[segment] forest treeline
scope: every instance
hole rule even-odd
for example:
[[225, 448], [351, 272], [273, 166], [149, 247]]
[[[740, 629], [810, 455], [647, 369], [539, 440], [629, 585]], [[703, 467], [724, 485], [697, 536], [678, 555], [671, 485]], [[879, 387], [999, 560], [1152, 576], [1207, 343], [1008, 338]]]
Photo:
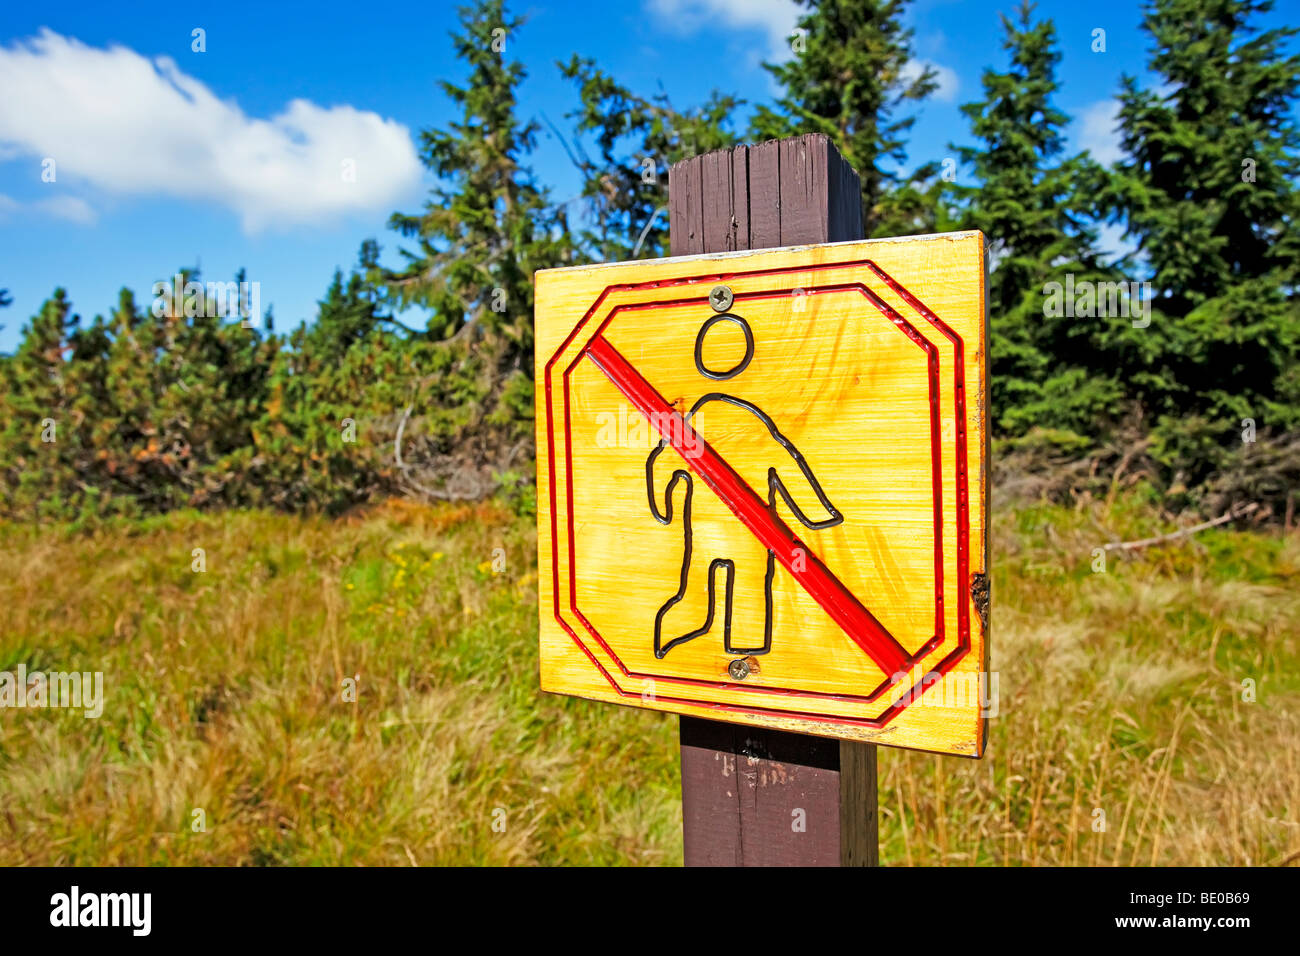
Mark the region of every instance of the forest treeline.
[[[979, 97], [962, 107], [973, 143], [921, 161], [906, 148], [915, 112], [937, 89], [934, 71], [918, 66], [902, 0], [806, 0], [788, 61], [767, 66], [781, 93], [768, 103], [746, 104], [719, 91], [689, 107], [624, 85], [602, 64], [576, 56], [554, 66], [574, 88], [573, 110], [559, 122], [521, 116], [516, 93], [526, 71], [509, 53], [523, 24], [497, 0], [464, 9], [452, 43], [465, 80], [441, 84], [460, 118], [419, 135], [421, 157], [436, 183], [421, 210], [389, 218], [402, 266], [382, 266], [378, 239], [364, 242], [352, 267], [334, 274], [310, 323], [280, 334], [270, 315], [247, 315], [191, 270], [160, 282], [145, 299], [124, 288], [114, 309], [85, 322], [60, 288], [25, 325], [15, 353], [0, 357], [0, 514], [22, 518], [90, 518], [192, 507], [256, 506], [337, 512], [382, 493], [462, 500], [503, 492], [527, 507], [532, 470], [533, 272], [542, 267], [667, 255], [667, 167], [683, 158], [740, 143], [813, 132], [826, 133], [860, 173], [868, 235], [891, 236], [979, 228], [990, 241], [991, 419], [1004, 483], [1038, 493], [1069, 495], [1145, 479], [1170, 507], [1213, 511], [1249, 500], [1258, 515], [1289, 519], [1300, 485], [1300, 299], [1297, 295], [1300, 148], [1295, 113], [1300, 57], [1287, 51], [1297, 31], [1260, 29], [1264, 0], [1149, 0], [1143, 11], [1148, 56], [1142, 77], [1125, 75], [1116, 97], [1122, 158], [1108, 166], [1065, 147], [1070, 117], [1057, 106], [1061, 41], [1052, 22], [1026, 3], [1003, 18], [1003, 60], [984, 71]], [[581, 196], [558, 197], [535, 177], [530, 159], [542, 136], [556, 136], [581, 175]], [[1129, 256], [1103, 255], [1098, 234], [1106, 226], [1122, 227]]]

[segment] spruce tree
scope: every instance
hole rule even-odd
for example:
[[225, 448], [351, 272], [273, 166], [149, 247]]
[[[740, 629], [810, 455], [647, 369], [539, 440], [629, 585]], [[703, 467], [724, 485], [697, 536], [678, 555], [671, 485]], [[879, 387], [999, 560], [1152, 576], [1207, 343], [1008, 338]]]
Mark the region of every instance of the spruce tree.
[[990, 269], [988, 292], [993, 410], [998, 431], [1017, 435], [1036, 427], [1071, 433], [1061, 438], [1093, 433], [1116, 406], [1119, 384], [1090, 358], [1095, 358], [1088, 341], [1089, 325], [1071, 318], [1045, 315], [1045, 285], [1073, 273], [1077, 280], [1094, 281], [1107, 278], [1094, 250], [1095, 229], [1084, 211], [1103, 174], [1085, 154], [1063, 158], [1066, 115], [1054, 106], [1060, 57], [1052, 20], [1034, 21], [1034, 4], [1022, 1], [1014, 20], [1002, 14], [1003, 46], [1010, 60], [1005, 71], [985, 70], [982, 80], [984, 98], [961, 106], [979, 145], [957, 148], [962, 161], [973, 171], [977, 186], [957, 186], [956, 191], [967, 202], [962, 225], [983, 231], [989, 244]]
[[[638, 96], [596, 66], [594, 61], [576, 56], [559, 65], [562, 75], [579, 86], [580, 108], [567, 115], [575, 122], [576, 140], [564, 144], [583, 179], [582, 197], [586, 202], [591, 227], [575, 229], [583, 257], [601, 262], [658, 257], [668, 253], [668, 168], [679, 160], [734, 145], [737, 139], [731, 128], [731, 117], [742, 101], [715, 92], [699, 107], [677, 110], [664, 92], [648, 98]], [[581, 137], [594, 133], [599, 158], [593, 159], [583, 147]]]
[[1300, 80], [1300, 55], [1284, 55], [1283, 44], [1297, 34], [1295, 29], [1259, 30], [1255, 20], [1273, 6], [1263, 0], [1156, 0], [1147, 4], [1143, 26], [1152, 41], [1149, 67], [1156, 80], [1147, 88], [1128, 75], [1123, 80], [1119, 118], [1124, 159], [1119, 163], [1111, 196], [1115, 215], [1135, 242], [1156, 293], [1156, 314], [1149, 329], [1126, 331], [1111, 343], [1115, 362], [1145, 408], [1158, 419], [1156, 453], [1166, 463], [1194, 473], [1216, 463], [1206, 443], [1239, 448], [1242, 420], [1250, 417], [1261, 430], [1300, 427], [1300, 303], [1296, 291], [1300, 260], [1300, 187], [1300, 141], [1294, 111]]
[[[370, 267], [368, 273], [384, 291], [384, 304], [395, 313], [415, 305], [431, 312], [423, 339], [439, 349], [416, 348], [400, 359], [407, 373], [399, 384], [392, 421], [408, 424], [403, 436], [415, 447], [429, 450], [427, 472], [435, 484], [499, 464], [503, 473], [522, 442], [532, 446], [533, 278], [535, 270], [572, 263], [574, 257], [566, 221], [534, 178], [528, 162], [538, 131], [537, 123], [517, 118], [517, 88], [527, 74], [509, 54], [523, 20], [508, 15], [503, 0], [482, 0], [476, 7], [460, 9], [460, 31], [452, 36], [456, 54], [470, 69], [464, 86], [444, 81], [442, 89], [461, 113], [446, 129], [426, 129], [421, 135], [422, 160], [438, 182], [420, 214], [393, 214], [389, 225], [416, 246], [400, 250], [407, 264], [395, 272]], [[415, 478], [410, 458], [403, 464], [411, 486], [435, 497], [443, 491]], [[362, 257], [374, 263], [372, 247]], [[478, 478], [464, 484], [481, 487]]]
[[373, 434], [377, 380], [383, 378], [381, 355], [405, 346], [391, 333], [384, 333], [374, 294], [359, 271], [354, 271], [345, 279], [341, 270], [336, 270], [313, 324], [299, 326], [273, 357], [266, 405], [254, 428], [255, 472], [260, 502], [289, 510], [317, 509], [335, 512], [365, 499], [376, 486], [376, 445]]
[[152, 486], [157, 476], [149, 473], [150, 444], [159, 436], [158, 399], [161, 390], [159, 363], [162, 358], [162, 321], [148, 310], [140, 310], [130, 289], [124, 288], [119, 291], [118, 305], [107, 322], [112, 341], [108, 349], [106, 385], [108, 399], [102, 420], [108, 420], [99, 442], [98, 468], [101, 483], [111, 495], [133, 498], [145, 508], [159, 500], [158, 490]]
[[422, 162], [439, 182], [418, 214], [394, 213], [389, 226], [416, 244], [414, 249], [401, 249], [406, 267], [381, 276], [391, 306], [398, 311], [412, 305], [429, 309], [428, 333], [437, 340], [476, 329], [506, 343], [512, 360], [530, 370], [532, 355], [532, 272], [564, 262], [567, 243], [562, 225], [526, 163], [538, 133], [537, 123], [516, 117], [517, 87], [527, 75], [521, 63], [508, 56], [522, 21], [507, 14], [503, 0], [484, 0], [475, 7], [460, 9], [461, 32], [452, 35], [456, 56], [470, 68], [465, 86], [443, 81], [440, 86], [462, 114], [445, 129], [428, 129], [420, 134]]
[[76, 472], [84, 437], [78, 408], [68, 362], [80, 323], [63, 288], [58, 288], [23, 328], [20, 342], [13, 356], [4, 363], [3, 401], [0, 414], [0, 510], [10, 515], [43, 516], [66, 515], [81, 510], [86, 495]]
[[245, 501], [248, 493], [241, 472], [252, 447], [251, 429], [266, 400], [270, 353], [276, 348], [274, 335], [263, 336], [252, 316], [248, 325], [238, 316], [222, 316], [219, 302], [209, 299], [206, 291], [184, 289], [201, 278], [197, 271], [182, 270], [183, 293], [179, 312], [170, 292], [161, 307], [150, 311], [155, 326], [150, 338], [159, 344], [153, 427], [155, 431], [145, 446], [142, 462], [151, 478], [149, 487], [158, 497], [151, 505], [162, 509], [183, 506], [204, 506]]
[[[898, 187], [914, 185], [903, 201], [914, 204], [927, 193], [915, 184], [932, 177], [936, 168], [927, 164], [910, 177], [903, 177], [894, 169], [906, 160], [905, 141], [915, 117], [901, 114], [906, 107], [927, 97], [936, 87], [934, 70], [918, 67], [911, 48], [912, 32], [901, 23], [907, 0], [799, 0], [810, 9], [800, 17], [796, 36], [792, 41], [794, 56], [786, 63], [764, 65], [784, 90], [774, 107], [760, 106], [753, 119], [751, 133], [758, 140], [818, 132], [828, 135], [861, 176], [865, 224], [868, 235], [880, 234], [882, 226], [897, 227], [917, 218], [916, 212], [891, 207], [890, 196]], [[918, 217], [927, 224], [935, 215], [926, 211]]]

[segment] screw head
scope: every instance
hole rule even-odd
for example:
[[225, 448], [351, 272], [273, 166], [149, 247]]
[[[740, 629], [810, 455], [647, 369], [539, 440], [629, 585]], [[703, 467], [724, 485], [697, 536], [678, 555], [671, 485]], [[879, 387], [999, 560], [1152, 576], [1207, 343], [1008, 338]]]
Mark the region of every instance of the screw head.
[[750, 668], [747, 661], [743, 659], [735, 659], [730, 662], [728, 669], [730, 676], [736, 680], [744, 680], [750, 673]]
[[723, 285], [719, 285], [712, 288], [709, 298], [710, 304], [714, 311], [720, 313], [726, 312], [733, 305], [734, 297], [732, 290], [727, 286]]

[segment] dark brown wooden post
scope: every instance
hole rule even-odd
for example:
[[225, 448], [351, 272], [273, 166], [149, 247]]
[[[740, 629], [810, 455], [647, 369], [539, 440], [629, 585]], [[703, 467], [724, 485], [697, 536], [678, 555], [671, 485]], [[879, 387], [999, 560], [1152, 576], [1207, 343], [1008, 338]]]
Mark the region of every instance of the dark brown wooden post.
[[[876, 746], [682, 717], [680, 727], [685, 864], [689, 866], [794, 866], [878, 865]], [[670, 249], [673, 256], [863, 239], [859, 177], [824, 135], [809, 135], [704, 154], [674, 165], [669, 172]]]

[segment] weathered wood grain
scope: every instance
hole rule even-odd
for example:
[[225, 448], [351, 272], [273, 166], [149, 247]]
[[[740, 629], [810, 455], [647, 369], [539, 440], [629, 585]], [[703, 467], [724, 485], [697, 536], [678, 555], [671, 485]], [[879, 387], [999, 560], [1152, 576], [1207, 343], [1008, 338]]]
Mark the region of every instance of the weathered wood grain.
[[[683, 717], [681, 721], [682, 794], [687, 866], [837, 866], [842, 864], [840, 743], [830, 739]], [[868, 744], [853, 744], [864, 750], [875, 750]], [[860, 793], [847, 795], [853, 801]]]

